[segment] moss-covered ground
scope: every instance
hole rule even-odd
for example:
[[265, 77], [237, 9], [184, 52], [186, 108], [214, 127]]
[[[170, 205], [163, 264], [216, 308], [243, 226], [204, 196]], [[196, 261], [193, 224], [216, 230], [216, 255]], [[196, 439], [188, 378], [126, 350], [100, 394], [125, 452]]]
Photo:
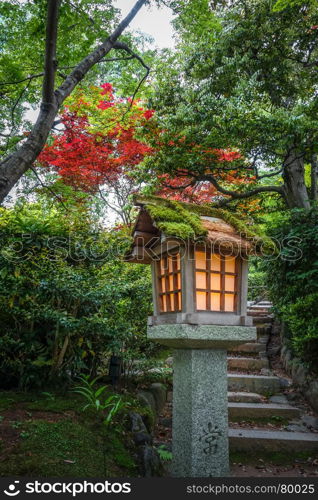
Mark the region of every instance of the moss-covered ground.
[[134, 449], [130, 434], [126, 429], [125, 416], [120, 415], [116, 424], [111, 429], [107, 430], [96, 419], [94, 412], [83, 412], [82, 408], [85, 403], [81, 397], [70, 392], [65, 395], [7, 392], [0, 392], [0, 477], [5, 475], [52, 477], [67, 476], [80, 477], [105, 477], [138, 476], [138, 470], [135, 460]]

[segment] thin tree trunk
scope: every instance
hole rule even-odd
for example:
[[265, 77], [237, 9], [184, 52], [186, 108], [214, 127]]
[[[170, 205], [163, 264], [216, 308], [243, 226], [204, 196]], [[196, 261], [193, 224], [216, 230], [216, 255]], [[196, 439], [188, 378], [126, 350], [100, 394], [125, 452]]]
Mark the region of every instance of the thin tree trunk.
[[289, 208], [299, 208], [310, 209], [310, 202], [305, 180], [304, 162], [303, 157], [296, 153], [295, 148], [291, 148], [285, 158], [283, 166], [283, 177], [284, 181], [283, 192], [285, 200]]
[[311, 166], [311, 198], [313, 201], [317, 201], [318, 197], [318, 162], [317, 155], [313, 155], [312, 157]]
[[[55, 52], [57, 32], [58, 0], [51, 0], [48, 4], [48, 14], [53, 15], [52, 19], [47, 18], [47, 30], [45, 68], [45, 72], [43, 86], [43, 97], [38, 118], [28, 137], [19, 149], [4, 159], [0, 164], [0, 205], [7, 195], [21, 177], [32, 165], [42, 150], [44, 146], [57, 114], [60, 107], [76, 86], [93, 66], [105, 57], [114, 46], [119, 37], [135, 16], [147, 0], [138, 0], [128, 15], [123, 20], [109, 37], [93, 51], [83, 59], [65, 79], [61, 86], [52, 93], [54, 88], [55, 64]], [[50, 24], [56, 22], [56, 27]]]

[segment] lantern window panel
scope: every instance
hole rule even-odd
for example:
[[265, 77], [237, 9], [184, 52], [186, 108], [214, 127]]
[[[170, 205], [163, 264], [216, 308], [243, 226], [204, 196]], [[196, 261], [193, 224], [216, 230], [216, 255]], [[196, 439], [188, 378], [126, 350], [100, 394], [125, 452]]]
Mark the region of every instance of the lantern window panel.
[[238, 278], [239, 261], [237, 257], [231, 256], [225, 256], [215, 253], [213, 253], [209, 250], [204, 251], [200, 250], [195, 250], [195, 275], [196, 297], [196, 308], [198, 311], [209, 310], [207, 311], [237, 312]]
[[170, 255], [162, 256], [157, 265], [157, 273], [159, 293], [159, 307], [161, 313], [181, 311], [182, 306], [181, 283], [181, 271], [180, 254]]

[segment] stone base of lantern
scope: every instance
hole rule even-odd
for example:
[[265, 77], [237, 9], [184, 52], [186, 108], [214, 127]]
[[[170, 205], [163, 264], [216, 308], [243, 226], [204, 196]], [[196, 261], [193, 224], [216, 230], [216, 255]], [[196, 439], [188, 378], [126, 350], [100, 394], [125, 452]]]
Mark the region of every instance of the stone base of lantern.
[[147, 337], [151, 340], [155, 341], [173, 348], [212, 349], [223, 349], [227, 350], [238, 345], [256, 340], [256, 328], [248, 326], [209, 325], [194, 325], [183, 323], [185, 324], [165, 324], [152, 326], [148, 326]]
[[169, 324], [148, 327], [148, 338], [174, 348], [173, 361], [174, 372], [173, 379], [174, 388], [173, 393], [173, 463], [172, 472], [174, 477], [220, 477], [229, 475], [228, 424], [227, 371], [227, 349], [256, 339], [256, 328], [244, 326], [231, 326], [209, 325]]
[[172, 473], [174, 477], [223, 477], [229, 475], [228, 426], [227, 387], [227, 354], [225, 350], [198, 349], [179, 349], [174, 351], [174, 380], [173, 403], [173, 460]]

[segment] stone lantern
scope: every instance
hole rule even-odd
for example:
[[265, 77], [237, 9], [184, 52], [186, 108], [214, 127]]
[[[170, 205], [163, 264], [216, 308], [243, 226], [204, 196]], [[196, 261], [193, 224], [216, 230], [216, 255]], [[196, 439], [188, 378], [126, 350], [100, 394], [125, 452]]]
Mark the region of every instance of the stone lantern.
[[173, 475], [177, 477], [210, 477], [225, 476], [229, 474], [227, 388], [227, 349], [256, 339], [256, 331], [246, 313], [247, 301], [247, 258], [250, 253], [259, 253], [262, 240], [233, 215], [223, 210], [171, 201], [156, 197], [136, 197], [135, 202], [140, 209], [133, 232], [133, 244], [125, 259], [130, 262], [151, 264], [152, 268], [154, 315], [148, 319], [148, 338], [174, 349], [173, 404]]

